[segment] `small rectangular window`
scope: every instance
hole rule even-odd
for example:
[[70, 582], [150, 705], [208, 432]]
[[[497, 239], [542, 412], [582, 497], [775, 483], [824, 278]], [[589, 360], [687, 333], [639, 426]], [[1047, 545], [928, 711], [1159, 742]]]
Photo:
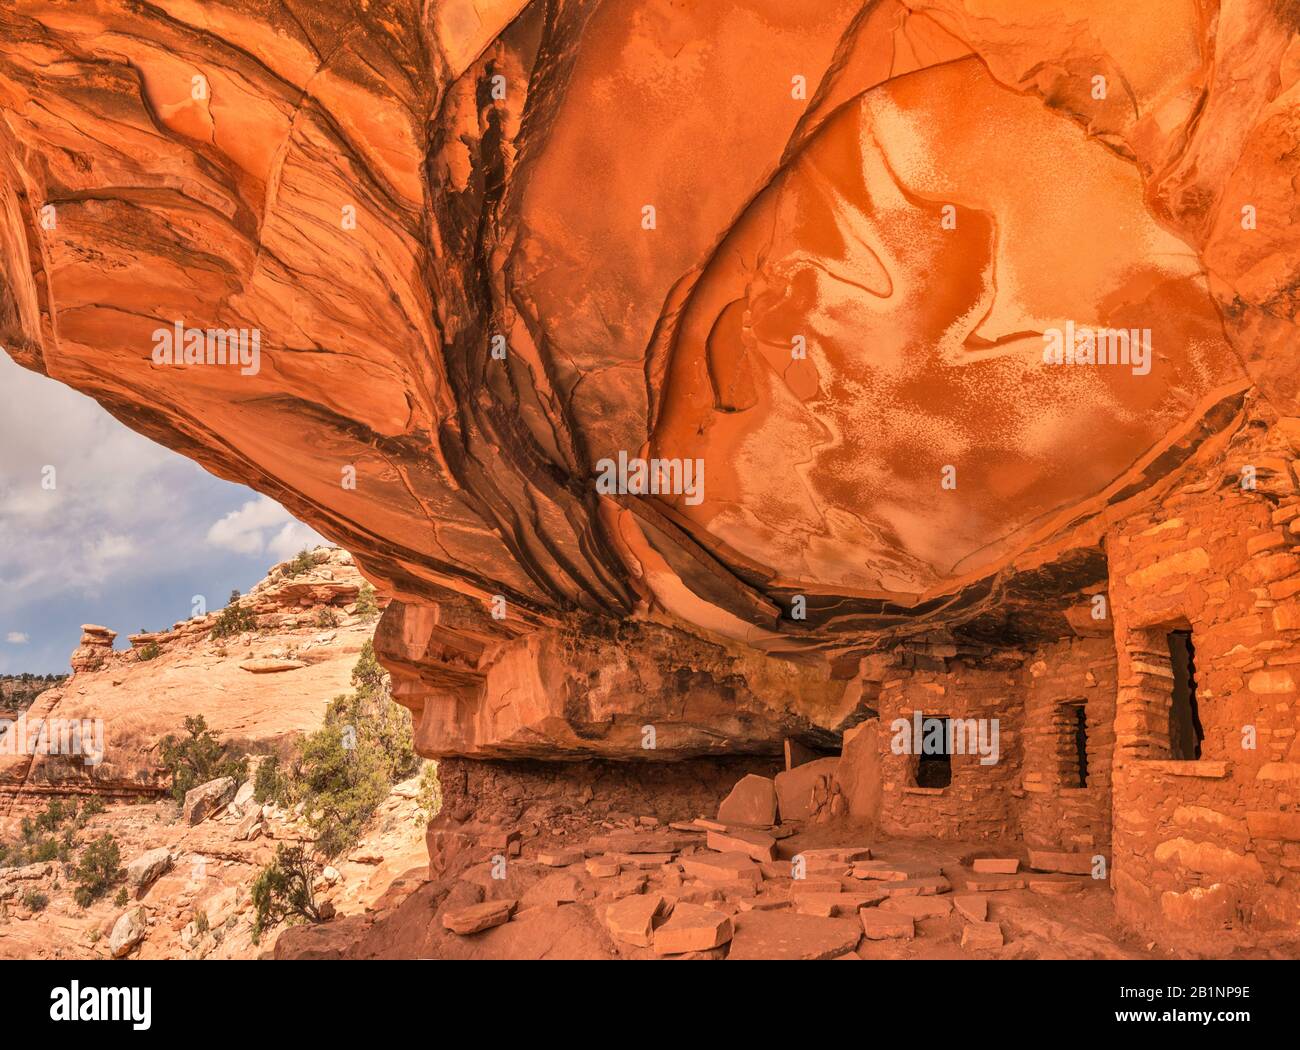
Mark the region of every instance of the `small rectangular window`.
[[1086, 704], [1082, 702], [1064, 704], [1064, 717], [1060, 723], [1063, 736], [1061, 750], [1062, 758], [1061, 781], [1063, 788], [1085, 788], [1088, 783], [1088, 745]]
[[1173, 683], [1169, 722], [1170, 759], [1191, 761], [1201, 758], [1201, 747], [1204, 735], [1197, 704], [1197, 687], [1194, 650], [1191, 631], [1177, 630], [1168, 633], [1168, 645], [1173, 673]]
[[[915, 786], [925, 788], [944, 788], [951, 784], [951, 720], [946, 717], [927, 716], [924, 721], [924, 730], [916, 768]], [[935, 726], [934, 723], [941, 723], [941, 727]]]

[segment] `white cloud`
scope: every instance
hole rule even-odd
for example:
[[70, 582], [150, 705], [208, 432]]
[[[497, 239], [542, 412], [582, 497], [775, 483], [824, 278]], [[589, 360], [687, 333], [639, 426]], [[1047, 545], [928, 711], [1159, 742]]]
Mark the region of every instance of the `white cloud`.
[[27, 634], [22, 632], [12, 631], [7, 634], [6, 639], [7, 643], [15, 645], [26, 645], [30, 640]]
[[287, 560], [305, 547], [313, 547], [327, 542], [311, 528], [297, 521], [283, 508], [263, 495], [247, 502], [238, 510], [227, 514], [208, 529], [206, 540], [213, 546], [243, 554], [269, 553], [275, 561]]
[[[35, 604], [77, 606], [146, 580], [213, 572], [236, 556], [275, 555], [294, 543], [294, 550], [323, 541], [268, 498], [257, 498], [213, 524], [237, 499], [246, 499], [247, 491], [217, 480], [192, 463], [126, 428], [90, 399], [61, 384], [21, 368], [0, 351], [0, 581], [0, 616], [32, 633], [24, 610]], [[43, 486], [47, 466], [54, 467], [55, 488]]]

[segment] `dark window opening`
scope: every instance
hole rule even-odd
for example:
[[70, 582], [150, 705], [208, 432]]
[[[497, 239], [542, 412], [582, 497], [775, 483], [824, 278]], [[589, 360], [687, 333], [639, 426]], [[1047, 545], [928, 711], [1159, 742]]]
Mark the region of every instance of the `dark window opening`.
[[1195, 654], [1190, 631], [1180, 630], [1168, 633], [1168, 644], [1173, 673], [1173, 687], [1169, 723], [1170, 757], [1175, 760], [1189, 761], [1199, 759], [1204, 735], [1197, 704], [1197, 687], [1195, 667]]
[[[924, 788], [944, 788], [951, 784], [950, 718], [925, 717], [915, 777], [916, 786]], [[941, 729], [933, 724], [941, 722]]]
[[1080, 788], [1086, 787], [1088, 782], [1087, 729], [1086, 706], [1082, 703], [1070, 706], [1072, 716], [1067, 724], [1067, 730], [1070, 735], [1070, 758], [1066, 769], [1065, 786]]

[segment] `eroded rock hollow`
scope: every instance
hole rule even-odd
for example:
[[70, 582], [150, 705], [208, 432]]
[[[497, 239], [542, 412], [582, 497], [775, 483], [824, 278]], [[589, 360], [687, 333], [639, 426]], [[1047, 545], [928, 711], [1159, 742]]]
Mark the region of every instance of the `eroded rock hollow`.
[[[425, 754], [444, 758], [657, 761], [843, 747], [846, 729], [919, 712], [1001, 719], [1005, 760], [928, 789], [881, 733], [880, 825], [904, 833], [1001, 837], [1113, 856], [1117, 899], [1136, 922], [1186, 924], [1211, 905], [1253, 930], [1285, 929], [1299, 918], [1300, 820], [1275, 786], [1300, 771], [1291, 670], [1300, 653], [1296, 543], [1297, 333], [1300, 13], [1282, 0], [1088, 5], [947, 0], [702, 3], [163, 0], [156, 4], [11, 0], [0, 7], [0, 342], [16, 361], [87, 393], [130, 427], [276, 499], [348, 551], [391, 601], [375, 638]], [[1194, 633], [1205, 745], [1175, 777], [1167, 634]], [[1062, 705], [1085, 710], [1087, 784], [1066, 785]], [[1243, 751], [1244, 723], [1265, 734]]]

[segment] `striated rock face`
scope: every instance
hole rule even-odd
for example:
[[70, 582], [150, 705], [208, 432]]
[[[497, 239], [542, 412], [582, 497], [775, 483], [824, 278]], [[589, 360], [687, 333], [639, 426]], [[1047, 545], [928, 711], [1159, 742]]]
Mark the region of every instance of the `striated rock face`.
[[[708, 3], [344, 3], [169, 0], [163, 4], [18, 0], [0, 11], [0, 338], [14, 360], [86, 392], [131, 427], [273, 497], [347, 549], [392, 602], [378, 640], [427, 755], [652, 757], [773, 749], [782, 735], [831, 738], [873, 713], [862, 657], [907, 636], [1045, 642], [1074, 635], [1068, 597], [1105, 581], [1101, 539], [1114, 522], [1154, 502], [1198, 446], [1237, 423], [1248, 394], [1281, 418], [1296, 416], [1297, 155], [1300, 54], [1294, 11], [1266, 0], [1177, 8], [914, 0]], [[1044, 361], [1053, 332], [1115, 331], [1109, 365]], [[636, 459], [674, 460], [666, 491], [639, 490]]]

